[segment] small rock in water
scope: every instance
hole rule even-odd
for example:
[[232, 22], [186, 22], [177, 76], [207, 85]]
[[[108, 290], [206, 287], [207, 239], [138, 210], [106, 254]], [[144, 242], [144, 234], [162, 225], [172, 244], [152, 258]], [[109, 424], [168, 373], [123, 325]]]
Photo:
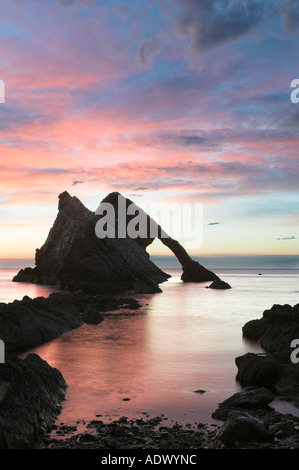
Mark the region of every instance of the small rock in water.
[[228, 283], [224, 281], [219, 279], [212, 282], [213, 283], [206, 287], [208, 288], [217, 289], [231, 289], [231, 287]]

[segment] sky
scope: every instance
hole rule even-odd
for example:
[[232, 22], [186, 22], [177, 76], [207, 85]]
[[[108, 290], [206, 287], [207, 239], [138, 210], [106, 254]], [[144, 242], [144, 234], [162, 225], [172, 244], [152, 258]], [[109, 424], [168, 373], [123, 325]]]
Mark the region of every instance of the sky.
[[[166, 219], [168, 206], [202, 207], [201, 232], [187, 248], [192, 256], [299, 256], [299, 199], [298, 195], [299, 155], [299, 105], [294, 80], [299, 79], [299, 6], [296, 0], [125, 0], [0, 0], [0, 83], [3, 96], [0, 100], [0, 161], [1, 173], [0, 196], [0, 259], [34, 258], [35, 249], [43, 244], [57, 214], [58, 195], [65, 190], [77, 197], [94, 212], [103, 198], [112, 191], [117, 191], [143, 207], [164, 207]], [[150, 248], [151, 255], [170, 254], [159, 241]], [[187, 225], [181, 218], [178, 224]]]

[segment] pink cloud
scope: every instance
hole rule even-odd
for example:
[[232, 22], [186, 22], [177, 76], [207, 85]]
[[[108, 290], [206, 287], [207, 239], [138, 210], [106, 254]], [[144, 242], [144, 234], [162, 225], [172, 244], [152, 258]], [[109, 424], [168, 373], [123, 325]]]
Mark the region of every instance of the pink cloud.
[[[150, 80], [140, 89], [125, 85], [122, 80], [138, 72], [131, 53], [112, 40], [110, 27], [101, 15], [88, 16], [84, 21], [70, 8], [54, 8], [45, 5], [39, 7], [44, 14], [43, 23], [35, 22], [28, 9], [22, 9], [27, 35], [2, 39], [4, 71], [7, 88], [7, 112], [2, 108], [5, 117], [0, 135], [0, 151], [9, 166], [3, 168], [3, 194], [10, 202], [31, 201], [39, 203], [52, 194], [72, 185], [73, 181], [85, 181], [79, 191], [87, 191], [87, 186], [96, 184], [107, 190], [112, 187], [133, 191], [137, 187], [147, 187], [152, 190], [158, 190], [199, 191], [211, 199], [228, 191], [237, 196], [244, 191], [250, 193], [263, 185], [271, 190], [270, 178], [276, 178], [275, 170], [281, 170], [286, 177], [297, 168], [289, 162], [297, 157], [298, 139], [283, 129], [254, 129], [242, 124], [225, 104], [225, 100], [232, 105], [256, 95], [275, 91], [275, 81], [262, 80], [257, 88], [240, 87], [223, 91], [223, 102], [214, 98], [213, 89], [222, 72], [227, 70], [224, 62], [232, 58], [239, 60], [239, 52], [230, 52], [231, 56], [221, 60], [219, 51], [217, 65], [211, 76], [205, 75], [211, 65], [207, 60], [203, 63], [201, 72], [190, 80], [188, 74], [181, 74], [179, 79]], [[182, 48], [177, 51], [171, 45], [169, 59], [182, 58]], [[283, 177], [276, 182], [282, 188], [288, 187]], [[278, 152], [280, 160], [273, 163], [273, 158]], [[39, 42], [32, 45], [36, 37], [42, 38]], [[232, 79], [232, 83], [237, 83], [237, 77]]]

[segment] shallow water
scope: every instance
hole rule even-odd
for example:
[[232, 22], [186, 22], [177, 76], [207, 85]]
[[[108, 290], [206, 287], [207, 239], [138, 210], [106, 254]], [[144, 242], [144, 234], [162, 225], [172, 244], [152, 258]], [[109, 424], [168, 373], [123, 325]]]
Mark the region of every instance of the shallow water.
[[[152, 295], [137, 295], [143, 307], [138, 311], [115, 312], [106, 315], [106, 320], [97, 326], [87, 325], [72, 331], [55, 340], [34, 349], [46, 362], [60, 370], [69, 386], [59, 422], [74, 424], [79, 420], [89, 421], [100, 415], [103, 422], [125, 415], [132, 419], [147, 413], [151, 415], [165, 414], [169, 419], [169, 425], [174, 421], [182, 423], [213, 422], [211, 415], [219, 403], [241, 389], [235, 379], [236, 374], [235, 357], [248, 352], [261, 352], [260, 347], [242, 339], [242, 326], [249, 320], [261, 317], [264, 310], [275, 304], [295, 304], [299, 302], [298, 271], [215, 270], [220, 277], [232, 286], [231, 290], [219, 291], [205, 288], [208, 284], [185, 284], [180, 281], [180, 270], [167, 270], [173, 277], [161, 286], [163, 293]], [[10, 295], [48, 295], [52, 288], [12, 283]], [[9, 297], [9, 283], [4, 283], [5, 288], [1, 291], [1, 297]], [[205, 393], [194, 393], [200, 389]]]
[[14, 268], [0, 268], [0, 302], [4, 302], [6, 303], [11, 302], [16, 299], [16, 300], [20, 300], [26, 295], [32, 298], [41, 296], [46, 297], [53, 291], [58, 290], [55, 287], [39, 285], [27, 283], [12, 282], [13, 277], [14, 277], [20, 269]]

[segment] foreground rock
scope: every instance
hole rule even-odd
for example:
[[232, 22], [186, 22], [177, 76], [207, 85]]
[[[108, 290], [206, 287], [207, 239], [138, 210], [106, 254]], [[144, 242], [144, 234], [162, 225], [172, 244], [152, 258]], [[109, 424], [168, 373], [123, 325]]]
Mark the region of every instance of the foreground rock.
[[248, 353], [236, 359], [236, 364], [238, 368], [237, 378], [241, 384], [246, 385], [265, 386], [270, 388], [278, 395], [293, 401], [298, 405], [299, 387], [299, 369], [298, 364], [292, 361], [292, 355], [293, 349], [292, 344], [293, 340], [299, 338], [299, 303], [293, 307], [289, 305], [275, 305], [270, 309], [265, 311], [261, 319], [257, 320], [253, 320], [245, 324], [243, 328], [243, 336], [248, 339], [259, 343], [267, 354], [258, 354]]
[[299, 304], [292, 307], [288, 305], [275, 305], [270, 309], [265, 311], [261, 319], [248, 322], [243, 326], [243, 336], [252, 341], [257, 341], [266, 351], [261, 354], [247, 353], [234, 359], [238, 370], [237, 379], [245, 389], [224, 401], [213, 414], [213, 418], [226, 421], [217, 433], [217, 437], [227, 446], [237, 446], [252, 439], [257, 442], [263, 447], [284, 448], [298, 448], [299, 436], [299, 419], [291, 415], [283, 416], [271, 409], [271, 401], [276, 397], [293, 402], [295, 406], [299, 407], [299, 369], [297, 363], [291, 360], [293, 341], [299, 337]]
[[222, 427], [217, 431], [216, 437], [226, 444], [229, 445], [236, 443], [237, 441], [246, 442], [250, 441], [257, 442], [262, 441], [265, 437], [266, 433], [264, 423], [245, 412], [237, 411], [231, 411], [226, 421]]
[[245, 355], [237, 357], [235, 361], [237, 368], [238, 368], [237, 379], [242, 386], [250, 385], [260, 387], [266, 387], [274, 390], [276, 385], [282, 374], [282, 366], [281, 362], [270, 356], [263, 354], [246, 353]]
[[[58, 215], [43, 246], [36, 250], [35, 267], [22, 269], [14, 278], [14, 282], [27, 282], [60, 286], [73, 291], [80, 290], [89, 294], [106, 293], [142, 289], [143, 293], [160, 292], [159, 283], [165, 282], [170, 276], [158, 268], [150, 259], [146, 249], [155, 238], [159, 238], [173, 252], [180, 262], [184, 271], [182, 279], [187, 282], [203, 282], [218, 279], [216, 275], [191, 259], [182, 246], [166, 234], [153, 220], [131, 201], [125, 198], [116, 192], [109, 194], [102, 202], [96, 212], [89, 211], [76, 197], [71, 197], [66, 191], [59, 195]], [[130, 223], [135, 216], [127, 214], [127, 208], [132, 205], [141, 216], [140, 223], [145, 222], [149, 228], [149, 221], [156, 227], [156, 237], [146, 231], [142, 237], [131, 238], [127, 235], [119, 235], [119, 226]], [[104, 208], [106, 203], [115, 208], [115, 237], [99, 238], [97, 231], [98, 223], [105, 227], [104, 220]]]
[[14, 449], [29, 448], [33, 446], [36, 441], [44, 437], [52, 426], [55, 419], [61, 410], [61, 402], [64, 398], [67, 387], [67, 385], [59, 371], [51, 367], [38, 356], [34, 354], [30, 354], [23, 360], [18, 359], [14, 356], [8, 355], [4, 364], [0, 364], [0, 449]]
[[216, 442], [221, 441], [225, 448], [247, 448], [288, 449], [299, 449], [299, 418], [288, 414], [284, 415], [274, 410], [271, 405], [275, 395], [272, 391], [266, 388], [246, 387], [245, 389], [237, 393], [220, 403], [217, 410], [212, 414], [213, 418], [225, 422], [216, 429]]
[[251, 387], [247, 387], [240, 392], [238, 392], [221, 403], [216, 411], [212, 415], [213, 418], [217, 420], [226, 420], [231, 412], [232, 411], [239, 411], [259, 409], [267, 409], [269, 404], [273, 401], [275, 397], [274, 393], [270, 390], [263, 387], [259, 388]]
[[[82, 422], [75, 425], [55, 424], [51, 433], [34, 447], [40, 449], [190, 449], [228, 449], [232, 448], [253, 449], [299, 449], [299, 418], [281, 415], [273, 410], [259, 409], [252, 409], [249, 413], [242, 410], [231, 411], [225, 423], [219, 425], [198, 423], [183, 425], [178, 423], [172, 424], [164, 415], [145, 418], [130, 419], [124, 416], [114, 421], [106, 423], [99, 419], [94, 420], [87, 424], [83, 423], [85, 428], [82, 432]], [[81, 432], [76, 428], [80, 426]]]
[[92, 421], [86, 425], [86, 430], [80, 433], [76, 432], [76, 426], [69, 427], [64, 425], [56, 426], [55, 434], [40, 441], [36, 448], [43, 449], [132, 449], [180, 449], [199, 448], [209, 446], [215, 437], [215, 432], [209, 430], [207, 425], [200, 424], [193, 429], [184, 427], [178, 423], [171, 426], [166, 426], [167, 422], [167, 417], [157, 416], [147, 419], [140, 418], [134, 419], [128, 419], [125, 415], [117, 420], [107, 423], [98, 419]]
[[250, 340], [258, 342], [267, 353], [277, 353], [282, 357], [290, 357], [292, 351], [291, 342], [295, 339], [299, 338], [299, 304], [294, 306], [286, 305], [278, 305], [274, 304], [271, 309], [264, 311], [261, 319], [253, 320], [246, 323], [242, 329], [244, 337]]
[[98, 324], [105, 319], [102, 313], [115, 310], [135, 310], [141, 307], [135, 299], [115, 296], [91, 296], [78, 292], [51, 293], [48, 298], [40, 297], [33, 299], [26, 296], [20, 301], [16, 300], [8, 304], [4, 303], [0, 303], [0, 339], [4, 341], [7, 352], [23, 352], [33, 348], [58, 337], [70, 330], [81, 327], [85, 323]]
[[24, 351], [44, 343], [57, 337], [68, 331], [83, 325], [78, 309], [70, 297], [66, 295], [57, 293], [53, 293], [47, 298], [41, 297], [33, 299], [26, 296], [20, 301], [16, 300], [8, 304], [0, 303], [0, 338], [4, 341], [7, 352], [13, 351], [18, 352]]

